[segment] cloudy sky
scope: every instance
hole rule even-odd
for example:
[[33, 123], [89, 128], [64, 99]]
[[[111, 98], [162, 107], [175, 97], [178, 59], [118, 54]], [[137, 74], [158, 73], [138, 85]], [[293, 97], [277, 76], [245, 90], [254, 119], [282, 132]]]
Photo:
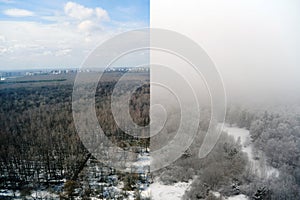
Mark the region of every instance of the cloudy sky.
[[133, 29], [147, 27], [149, 26], [149, 0], [101, 0], [97, 1], [91, 0], [77, 0], [72, 1], [52, 0], [43, 1], [29, 0], [0, 0], [0, 70], [22, 69], [29, 68], [79, 67], [82, 62], [89, 52], [102, 42], [120, 32]]

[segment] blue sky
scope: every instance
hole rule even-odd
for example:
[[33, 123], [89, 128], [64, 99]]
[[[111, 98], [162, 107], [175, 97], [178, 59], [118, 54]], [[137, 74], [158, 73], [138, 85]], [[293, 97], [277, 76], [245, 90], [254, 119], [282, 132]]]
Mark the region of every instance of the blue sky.
[[[38, 17], [47, 16], [52, 16], [56, 14], [63, 14], [64, 10], [63, 9], [65, 4], [70, 1], [54, 0], [39, 1], [33, 0], [0, 0], [0, 8], [2, 12], [0, 14], [0, 20], [25, 20], [39, 21], [44, 19]], [[86, 7], [93, 8], [100, 7], [104, 9], [109, 13], [112, 20], [121, 21], [128, 21], [137, 20], [142, 21], [146, 24], [149, 24], [149, 11], [150, 13], [149, 4], [149, 0], [78, 0], [72, 2], [77, 3]], [[34, 17], [27, 17], [22, 19], [18, 18], [13, 18], [4, 14], [4, 11], [13, 8], [24, 9], [35, 13], [37, 15]]]
[[120, 32], [140, 28], [149, 27], [150, 20], [150, 16], [149, 0], [82, 0], [72, 1], [50, 0], [46, 1], [26, 0], [0, 0], [0, 70], [15, 69], [53, 67], [78, 67], [89, 52], [102, 42]]

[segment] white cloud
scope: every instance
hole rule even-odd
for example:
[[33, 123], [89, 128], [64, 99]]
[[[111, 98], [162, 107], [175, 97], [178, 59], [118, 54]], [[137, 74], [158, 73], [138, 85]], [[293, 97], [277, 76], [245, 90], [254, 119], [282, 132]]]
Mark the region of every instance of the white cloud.
[[67, 2], [65, 5], [64, 10], [66, 15], [74, 19], [76, 19], [80, 21], [87, 20], [93, 21], [96, 20], [99, 22], [105, 21], [109, 21], [109, 16], [107, 11], [102, 8], [98, 7], [94, 8], [89, 8], [74, 2]]
[[63, 56], [70, 55], [70, 54], [72, 50], [70, 48], [68, 49], [62, 49], [55, 52], [55, 56]]
[[0, 42], [5, 42], [6, 40], [5, 36], [1, 35], [0, 36]]
[[[65, 4], [64, 8], [65, 16], [69, 18], [68, 21], [72, 24], [76, 26], [79, 32], [85, 33], [85, 35], [89, 35], [94, 33], [98, 30], [102, 30], [103, 28], [103, 24], [102, 22], [110, 20], [108, 12], [102, 8], [98, 7], [94, 8], [89, 8], [77, 3], [73, 2], [70, 1]], [[90, 41], [90, 39], [85, 38], [85, 41]]]
[[9, 50], [7, 48], [3, 47], [0, 46], [0, 55], [4, 54]]
[[[1, 30], [0, 45], [0, 69], [6, 66], [12, 66], [16, 68], [20, 68], [38, 66], [42, 67], [47, 66], [53, 67], [60, 66], [79, 66], [83, 59], [87, 56], [87, 52], [91, 51], [95, 46], [109, 37], [115, 31], [111, 30], [107, 30], [104, 32], [93, 32], [89, 34], [78, 31], [78, 27], [73, 24], [66, 25], [65, 23], [44, 24], [39, 22], [17, 21], [0, 21], [0, 27], [4, 27], [6, 28]], [[81, 25], [83, 30], [85, 28], [89, 29], [89, 23], [86, 22]], [[70, 59], [65, 59], [67, 55]]]
[[1, 3], [7, 3], [7, 4], [11, 3], [15, 3], [15, 1], [11, 0], [0, 0]]
[[89, 18], [93, 15], [94, 11], [93, 9], [89, 8], [87, 8], [79, 4], [72, 2], [67, 2], [64, 8], [65, 13], [66, 15], [79, 20], [83, 20]]
[[43, 52], [42, 55], [46, 56], [54, 54], [52, 52], [52, 51], [47, 50]]
[[25, 17], [34, 16], [34, 13], [28, 10], [22, 9], [12, 8], [14, 9], [8, 9], [3, 12], [6, 15], [13, 17]]
[[78, 24], [78, 29], [81, 31], [85, 31], [83, 32], [88, 31], [89, 31], [96, 25], [90, 20], [84, 20], [86, 21], [82, 21], [82, 22]]
[[65, 5], [64, 10], [66, 15], [70, 17], [81, 21], [89, 19], [90, 20], [98, 20], [98, 22], [107, 21], [109, 20], [109, 16], [107, 11], [102, 8], [98, 7], [94, 8], [89, 8], [84, 6], [77, 3], [71, 2], [67, 2]]
[[101, 8], [98, 8], [98, 6], [95, 10], [96, 15], [99, 20], [104, 21], [108, 21], [109, 20], [109, 16], [106, 10], [105, 10]]

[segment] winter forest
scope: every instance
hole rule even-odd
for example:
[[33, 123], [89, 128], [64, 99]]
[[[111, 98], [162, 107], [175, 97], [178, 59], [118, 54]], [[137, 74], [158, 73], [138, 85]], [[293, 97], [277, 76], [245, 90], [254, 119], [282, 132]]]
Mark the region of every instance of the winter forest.
[[[85, 148], [75, 129], [72, 113], [72, 95], [74, 75], [57, 75], [56, 80], [62, 81], [34, 81], [22, 80], [14, 82], [4, 82], [0, 86], [1, 115], [0, 126], [0, 199], [155, 199], [208, 199], [229, 199], [280, 200], [284, 199], [291, 200], [300, 199], [300, 111], [298, 106], [288, 106], [270, 109], [243, 107], [239, 105], [230, 105], [227, 109], [226, 121], [223, 127], [221, 136], [210, 154], [202, 159], [198, 159], [198, 151], [203, 141], [203, 136], [199, 134], [188, 149], [171, 165], [154, 172], [149, 169], [151, 150], [155, 148], [155, 143], [168, 141], [172, 137], [172, 129], [176, 129], [176, 109], [166, 124], [163, 137], [150, 139], [146, 138], [138, 139], [122, 132], [114, 120], [110, 106], [111, 94], [122, 73], [114, 72], [107, 72], [104, 79], [98, 85], [95, 98], [96, 115], [108, 138], [123, 149], [129, 149], [137, 154], [134, 164], [135, 170], [131, 168], [126, 172], [116, 170], [108, 164], [100, 161]], [[130, 99], [130, 114], [134, 122], [142, 126], [149, 124], [150, 89], [148, 72], [131, 72], [127, 79], [121, 81], [123, 89], [129, 88], [138, 81], [142, 86], [137, 89]], [[200, 123], [200, 132], [205, 132], [208, 128], [210, 109], [203, 107]], [[36, 80], [48, 80], [45, 75]], [[149, 145], [153, 139], [154, 146]]]
[[4, 0], [0, 0], [0, 200], [300, 200], [300, 0], [271, 0], [222, 1], [216, 0]]

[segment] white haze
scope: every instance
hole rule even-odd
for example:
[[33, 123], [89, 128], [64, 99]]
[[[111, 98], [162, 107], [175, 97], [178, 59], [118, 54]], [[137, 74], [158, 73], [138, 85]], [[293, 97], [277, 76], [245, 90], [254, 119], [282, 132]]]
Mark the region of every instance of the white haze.
[[161, 28], [173, 30], [183, 34], [189, 37], [198, 43], [208, 54], [215, 63], [223, 78], [226, 89], [229, 102], [234, 102], [252, 104], [269, 104], [294, 103], [299, 102], [300, 86], [300, 82], [299, 78], [300, 72], [300, 42], [299, 38], [300, 32], [300, 2], [295, 0], [288, 1], [284, 0], [268, 0], [264, 1], [256, 0], [241, 1], [233, 0], [228, 1], [222, 0], [191, 0], [187, 1], [177, 0], [151, 0], [150, 24], [152, 28]]

